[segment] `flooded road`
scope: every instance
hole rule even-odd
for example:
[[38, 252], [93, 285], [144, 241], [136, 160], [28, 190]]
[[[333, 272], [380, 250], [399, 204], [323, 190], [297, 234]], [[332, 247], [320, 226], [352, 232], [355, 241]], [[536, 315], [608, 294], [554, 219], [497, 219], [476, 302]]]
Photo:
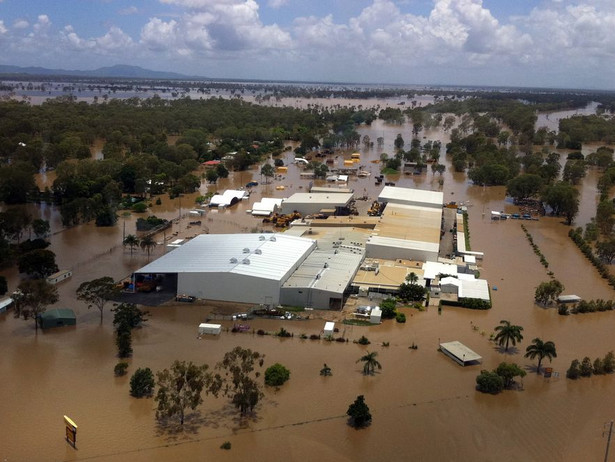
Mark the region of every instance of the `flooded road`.
[[[61, 300], [56, 306], [75, 309], [78, 326], [35, 333], [31, 323], [0, 313], [0, 374], [4, 379], [0, 391], [0, 414], [4, 424], [0, 439], [0, 461], [86, 460], [121, 461], [216, 460], [371, 461], [442, 460], [564, 461], [601, 460], [605, 451], [604, 424], [615, 417], [615, 375], [569, 381], [564, 374], [573, 359], [602, 357], [614, 347], [615, 312], [559, 316], [554, 308], [540, 308], [533, 304], [534, 287], [549, 278], [516, 220], [491, 222], [490, 210], [517, 211], [505, 197], [505, 187], [474, 187], [463, 174], [453, 173], [443, 151], [441, 159], [447, 166], [442, 187], [431, 171], [419, 176], [398, 174], [388, 179], [400, 186], [444, 191], [445, 201], [468, 202], [472, 249], [486, 253], [480, 274], [492, 284], [493, 309], [483, 312], [447, 307], [440, 313], [433, 306], [423, 313], [406, 308], [407, 324], [386, 321], [377, 327], [337, 326], [350, 343], [301, 340], [299, 334], [319, 333], [325, 320], [292, 321], [250, 320], [251, 328], [277, 332], [281, 326], [295, 334], [291, 339], [225, 332], [218, 338], [197, 338], [197, 326], [213, 311], [211, 306], [196, 304], [150, 308], [151, 317], [146, 326], [133, 332], [133, 353], [127, 377], [115, 378], [112, 369], [117, 362], [111, 315], [107, 308], [102, 326], [97, 312], [74, 298], [79, 283], [109, 274], [118, 280], [147, 263], [149, 257], [139, 249], [132, 254], [121, 246], [123, 234], [135, 233], [136, 213], [120, 218], [115, 228], [98, 228], [90, 224], [62, 230], [57, 209], [43, 206], [39, 214], [52, 222], [51, 249], [56, 253], [59, 267], [73, 269], [75, 276], [58, 286]], [[291, 378], [280, 390], [268, 389], [254, 419], [242, 421], [225, 400], [208, 397], [180, 434], [169, 432], [155, 423], [154, 400], [129, 397], [129, 377], [139, 367], [166, 368], [176, 359], [213, 365], [237, 344], [266, 354], [265, 367], [279, 361], [291, 370]], [[188, 236], [199, 233], [249, 232], [266, 226], [246, 212], [260, 197], [282, 197], [308, 189], [309, 180], [300, 179], [301, 166], [289, 165], [288, 173], [254, 189], [250, 198], [225, 211], [209, 211], [200, 226], [190, 225], [186, 215], [198, 194], [244, 185], [250, 181], [262, 182], [259, 165], [211, 185], [203, 184], [199, 193], [174, 199], [162, 197], [162, 205], [152, 207], [152, 214], [177, 221], [167, 235]], [[537, 221], [523, 222], [566, 290], [587, 299], [612, 298], [614, 293], [568, 238], [568, 228], [557, 218], [545, 217]], [[397, 132], [410, 144], [410, 126], [389, 126], [379, 120], [360, 134], [386, 138], [382, 149], [361, 150], [361, 162], [373, 177], [351, 179], [348, 186], [374, 200], [380, 190], [373, 181], [380, 152], [390, 152]], [[475, 392], [475, 378], [482, 368], [493, 369], [502, 361], [515, 362], [527, 370], [522, 389], [491, 396]], [[558, 356], [551, 364], [560, 378], [545, 379], [535, 373], [535, 362], [522, 357], [526, 347], [534, 337], [555, 341]], [[459, 340], [484, 357], [482, 366], [461, 368], [437, 351], [439, 341]], [[488, 338], [502, 318], [524, 327], [524, 341], [504, 355]], [[347, 426], [345, 411], [359, 394], [363, 394], [374, 418], [371, 426], [358, 432]], [[581, 186], [581, 213], [575, 225], [586, 223], [595, 213], [597, 172], [590, 172]], [[357, 359], [367, 351], [377, 351], [383, 370], [373, 377], [364, 377]], [[65, 443], [62, 416], [68, 414], [79, 426], [76, 451]], [[436, 130], [423, 136], [447, 142], [447, 134]], [[332, 369], [332, 377], [320, 377], [319, 371], [325, 361]], [[367, 347], [351, 343], [364, 334], [373, 342]], [[339, 318], [341, 313], [314, 312], [314, 317]], [[13, 290], [17, 273], [4, 271]], [[225, 440], [233, 444], [230, 452], [218, 448]], [[163, 254], [163, 246], [156, 247], [150, 259]], [[289, 164], [293, 154], [285, 153], [285, 164]], [[415, 342], [417, 350], [407, 348]]]

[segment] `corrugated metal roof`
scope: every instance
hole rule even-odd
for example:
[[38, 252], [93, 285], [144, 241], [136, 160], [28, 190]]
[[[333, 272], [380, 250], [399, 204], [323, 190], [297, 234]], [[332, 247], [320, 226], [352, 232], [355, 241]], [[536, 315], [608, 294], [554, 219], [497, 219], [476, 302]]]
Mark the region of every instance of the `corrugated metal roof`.
[[419, 189], [406, 188], [390, 186], [385, 186], [379, 196], [378, 200], [382, 202], [390, 202], [405, 203], [411, 205], [418, 205], [422, 204], [431, 207], [442, 207], [444, 199], [443, 192], [423, 190]]
[[435, 279], [439, 274], [443, 274], [451, 276], [458, 276], [458, 270], [457, 265], [455, 265], [437, 262], [428, 261], [423, 264], [424, 276], [425, 279]]
[[284, 205], [293, 204], [314, 203], [332, 205], [345, 205], [352, 199], [353, 195], [352, 193], [343, 193], [333, 192], [331, 193], [296, 193], [292, 195], [284, 201]]
[[309, 239], [287, 235], [277, 234], [203, 234], [194, 238], [172, 252], [165, 255], [153, 262], [138, 270], [137, 273], [186, 273], [227, 272], [271, 279], [281, 279], [300, 260], [306, 256], [316, 245], [316, 241]]
[[284, 288], [313, 288], [336, 292], [343, 292], [352, 280], [363, 259], [363, 255], [359, 253], [354, 253], [347, 251], [339, 251], [336, 253], [332, 250], [326, 251], [316, 250], [305, 260], [293, 274], [283, 285]]
[[483, 300], [488, 301], [490, 300], [488, 284], [487, 280], [481, 279], [476, 279], [472, 280], [461, 280], [461, 285], [459, 288], [458, 296], [461, 298], [468, 298], [479, 299]]

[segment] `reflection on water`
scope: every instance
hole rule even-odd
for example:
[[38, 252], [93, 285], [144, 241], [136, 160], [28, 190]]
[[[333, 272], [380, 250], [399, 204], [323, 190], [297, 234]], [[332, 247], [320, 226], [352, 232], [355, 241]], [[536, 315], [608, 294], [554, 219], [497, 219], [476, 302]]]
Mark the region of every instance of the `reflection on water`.
[[[32, 324], [0, 313], [0, 377], [0, 413], [5, 424], [0, 436], [0, 459], [11, 461], [81, 460], [148, 461], [257, 458], [261, 460], [306, 460], [595, 460], [603, 454], [602, 425], [615, 415], [613, 376], [599, 377], [571, 382], [562, 377], [573, 358], [596, 357], [615, 349], [612, 337], [615, 314], [609, 312], [564, 317], [532, 304], [534, 288], [549, 277], [527, 241], [518, 221], [490, 222], [489, 210], [515, 211], [515, 206], [505, 199], [504, 187], [486, 188], [471, 185], [463, 174], [453, 173], [443, 152], [440, 160], [447, 165], [442, 188], [446, 200], [468, 201], [472, 248], [486, 253], [481, 275], [492, 283], [493, 310], [481, 312], [445, 307], [440, 315], [436, 309], [421, 312], [405, 309], [409, 321], [404, 325], [389, 321], [376, 327], [341, 326], [341, 333], [352, 340], [366, 334], [372, 342], [370, 346], [300, 340], [299, 333], [319, 333], [324, 321], [251, 321], [251, 328], [275, 331], [282, 326], [296, 335], [292, 339], [225, 333], [218, 338], [196, 339], [197, 327], [212, 309], [198, 304], [152, 308], [148, 325], [134, 333], [130, 375], [140, 366], [160, 370], [177, 358], [212, 365], [237, 344], [265, 353], [267, 366], [278, 361], [291, 369], [291, 380], [279, 390], [268, 389], [256, 419], [241, 421], [223, 400], [207, 397], [200, 409], [200, 423], [178, 436], [156, 426], [152, 399], [135, 400], [129, 396], [129, 377], [115, 378], [112, 371], [117, 359], [109, 310], [101, 326], [98, 313], [75, 299], [75, 290], [81, 282], [106, 275], [119, 279], [147, 262], [147, 257], [139, 248], [132, 257], [121, 245], [123, 234], [135, 232], [136, 213], [120, 219], [116, 228], [97, 228], [92, 223], [63, 230], [55, 206], [29, 207], [52, 222], [51, 249], [57, 254], [59, 267], [74, 269], [74, 277], [59, 286], [61, 307], [71, 307], [77, 312], [78, 326], [35, 335]], [[260, 230], [266, 226], [246, 212], [261, 197], [282, 197], [308, 189], [309, 180], [300, 179], [301, 167], [289, 165], [288, 174], [255, 188], [250, 198], [225, 211], [210, 210], [200, 226], [190, 225], [186, 215], [198, 194], [262, 181], [259, 165], [211, 185], [203, 184], [199, 192], [153, 205], [151, 212], [162, 218], [178, 219], [166, 236]], [[612, 298], [613, 292], [571, 242], [560, 219], [547, 217], [525, 224], [556, 276], [570, 292], [586, 298]], [[362, 163], [373, 178], [350, 178], [349, 187], [374, 199], [382, 188], [373, 182], [380, 151], [392, 153], [392, 142], [399, 132], [410, 142], [410, 127], [376, 122], [360, 134], [386, 138], [383, 149], [360, 150]], [[502, 361], [516, 362], [528, 370], [523, 391], [509, 391], [497, 396], [485, 396], [473, 390], [480, 367], [494, 368]], [[535, 374], [535, 362], [523, 358], [524, 349], [535, 336], [554, 341], [559, 354], [552, 364], [561, 378], [546, 380]], [[507, 355], [498, 352], [487, 338], [502, 318], [524, 327], [524, 341]], [[483, 356], [483, 366], [461, 368], [436, 351], [439, 341], [460, 340]], [[358, 432], [346, 426], [345, 411], [358, 394], [364, 394], [375, 420], [369, 428]], [[586, 223], [595, 211], [597, 173], [591, 170], [580, 188], [582, 205], [578, 223]], [[438, 189], [438, 174], [398, 175], [390, 178], [399, 186]], [[373, 377], [362, 377], [357, 359], [367, 350], [377, 351], [384, 370]], [[79, 425], [77, 450], [66, 447], [62, 417], [66, 413]], [[436, 130], [424, 136], [446, 143], [448, 135]], [[318, 372], [326, 361], [334, 375], [324, 379]], [[18, 280], [14, 270], [4, 272], [13, 288]], [[232, 441], [231, 452], [220, 451], [221, 442]], [[163, 245], [154, 250], [152, 259], [164, 253]], [[294, 156], [284, 153], [285, 165]], [[416, 342], [418, 351], [407, 348]]]

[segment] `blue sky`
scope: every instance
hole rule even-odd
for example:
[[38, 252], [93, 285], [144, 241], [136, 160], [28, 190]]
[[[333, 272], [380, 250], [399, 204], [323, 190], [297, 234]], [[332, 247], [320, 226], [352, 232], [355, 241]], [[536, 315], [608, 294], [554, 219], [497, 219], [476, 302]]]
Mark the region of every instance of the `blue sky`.
[[131, 64], [153, 69], [219, 78], [418, 84], [485, 85], [615, 89], [615, 0], [90, 0], [0, 0], [0, 64], [71, 69], [90, 69], [117, 64]]

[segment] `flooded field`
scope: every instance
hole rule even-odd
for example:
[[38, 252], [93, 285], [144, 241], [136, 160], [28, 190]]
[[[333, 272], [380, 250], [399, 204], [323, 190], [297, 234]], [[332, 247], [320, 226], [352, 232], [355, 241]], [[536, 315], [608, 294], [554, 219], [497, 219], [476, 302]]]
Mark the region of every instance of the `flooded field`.
[[[52, 222], [51, 248], [57, 255], [60, 268], [73, 268], [74, 276], [59, 286], [60, 300], [56, 306], [74, 308], [78, 326], [36, 333], [31, 323], [0, 313], [0, 376], [0, 413], [4, 427], [0, 435], [0, 461], [88, 460], [121, 461], [218, 460], [376, 461], [429, 460], [573, 461], [602, 459], [605, 450], [604, 425], [615, 417], [615, 376], [599, 376], [571, 382], [564, 377], [572, 359], [601, 357], [614, 348], [615, 312], [559, 316], [554, 308], [544, 309], [533, 304], [534, 288], [548, 277], [516, 220], [491, 222], [490, 210], [517, 211], [502, 188], [473, 187], [463, 174], [453, 173], [442, 152], [447, 168], [440, 187], [437, 174], [399, 175], [387, 178], [398, 186], [442, 190], [446, 201], [468, 202], [472, 249], [486, 253], [480, 274], [492, 284], [493, 308], [485, 313], [445, 306], [440, 314], [434, 306], [423, 312], [406, 309], [407, 324], [386, 321], [377, 327], [340, 326], [340, 334], [352, 340], [366, 334], [372, 345], [303, 340], [298, 335], [320, 333], [325, 319], [340, 319], [339, 312], [312, 312], [315, 319], [303, 321], [253, 320], [250, 327], [274, 332], [283, 327], [295, 335], [291, 339], [225, 332], [218, 338], [197, 338], [197, 326], [211, 314], [212, 306], [198, 304], [172, 305], [150, 308], [150, 320], [133, 334], [133, 352], [127, 377], [115, 378], [112, 371], [117, 361], [110, 311], [101, 325], [98, 311], [74, 299], [79, 283], [109, 274], [118, 280], [147, 263], [147, 255], [138, 249], [133, 255], [121, 246], [123, 233], [135, 233], [136, 214], [120, 218], [117, 227], [106, 229], [89, 224], [62, 230], [57, 209], [42, 206], [39, 214]], [[129, 397], [129, 376], [139, 367], [166, 368], [176, 359], [213, 365], [237, 344], [266, 354], [265, 367], [279, 361], [291, 370], [291, 379], [279, 390], [267, 389], [255, 417], [243, 421], [225, 400], [208, 397], [180, 434], [156, 425], [153, 399], [136, 399]], [[308, 189], [309, 180], [299, 179], [300, 167], [289, 165], [288, 174], [263, 185], [258, 166], [248, 172], [236, 173], [215, 185], [202, 185], [200, 194], [259, 181], [250, 198], [223, 212], [210, 211], [199, 226], [190, 225], [185, 213], [194, 206], [195, 195], [172, 199], [162, 197], [162, 205], [152, 207], [152, 214], [177, 221], [167, 235], [190, 236], [200, 233], [248, 232], [263, 229], [263, 224], [246, 212], [261, 197], [282, 197]], [[569, 229], [558, 219], [547, 217], [524, 223], [567, 292], [589, 299], [611, 299], [614, 293], [566, 236]], [[381, 189], [372, 181], [380, 166], [372, 162], [383, 151], [390, 153], [397, 132], [410, 142], [410, 128], [376, 122], [360, 134], [386, 138], [382, 150], [362, 150], [362, 163], [373, 177], [351, 179], [348, 186], [374, 200]], [[481, 368], [493, 369], [502, 361], [515, 362], [528, 370], [521, 390], [486, 396], [475, 391], [475, 379]], [[526, 346], [536, 337], [556, 342], [558, 356], [551, 364], [560, 377], [547, 379], [535, 373], [536, 362], [523, 358]], [[503, 318], [524, 327], [524, 340], [506, 355], [495, 348], [488, 336]], [[484, 357], [482, 366], [460, 367], [437, 351], [438, 342], [459, 340]], [[357, 431], [346, 425], [346, 409], [359, 393], [364, 395], [374, 418], [371, 427]], [[595, 213], [597, 172], [590, 172], [581, 186], [581, 213], [575, 225], [587, 222]], [[364, 377], [356, 361], [366, 350], [377, 351], [383, 370], [373, 377]], [[65, 443], [62, 416], [67, 414], [79, 425], [76, 450]], [[448, 141], [446, 132], [425, 132], [426, 139]], [[325, 361], [332, 369], [332, 377], [320, 377], [319, 371]], [[15, 271], [4, 272], [12, 289], [18, 280]], [[225, 440], [233, 443], [230, 452], [218, 448]], [[164, 253], [162, 245], [153, 250], [152, 259]], [[334, 161], [341, 165], [342, 153]], [[285, 164], [293, 158], [287, 152]]]

